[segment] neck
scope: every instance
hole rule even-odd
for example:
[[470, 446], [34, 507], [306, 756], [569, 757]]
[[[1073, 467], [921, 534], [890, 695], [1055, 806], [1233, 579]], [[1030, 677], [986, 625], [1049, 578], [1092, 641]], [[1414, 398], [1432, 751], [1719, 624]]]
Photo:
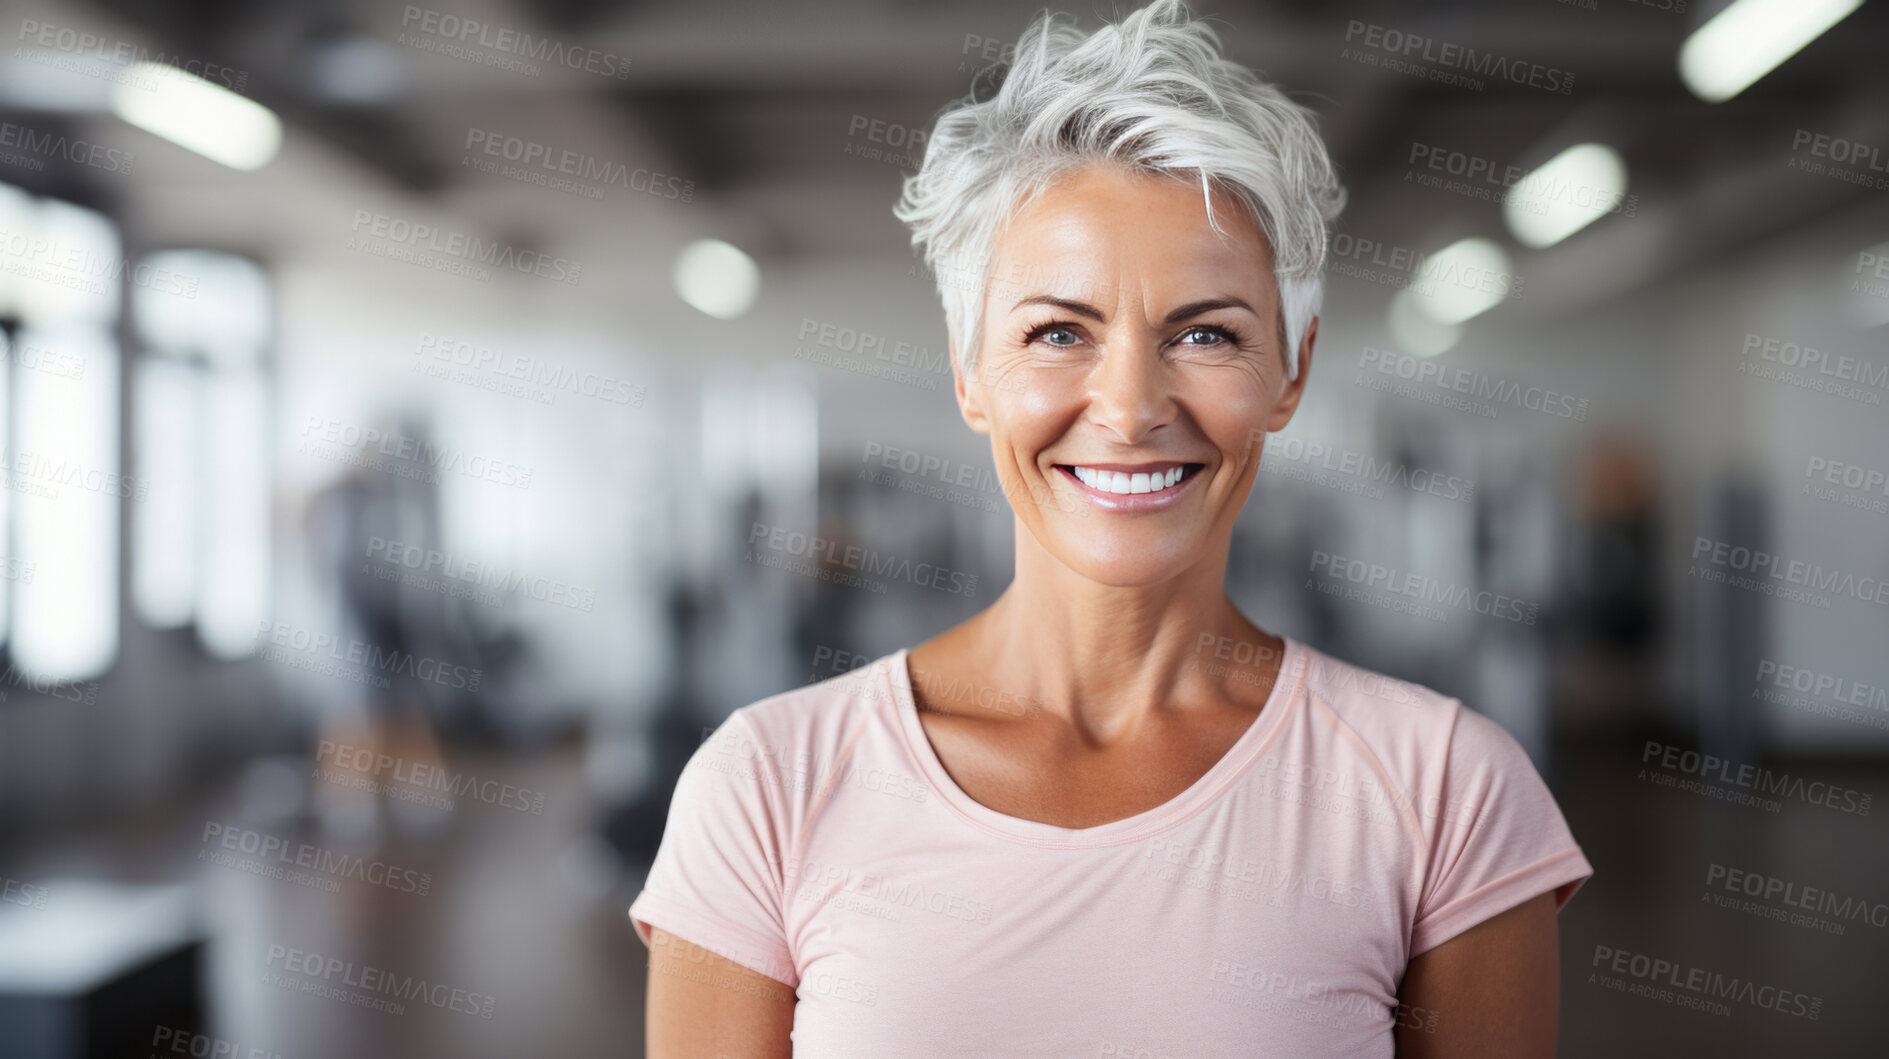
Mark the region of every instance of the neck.
[[1251, 700], [1254, 683], [1250, 673], [1241, 682], [1229, 674], [1221, 644], [1246, 643], [1245, 657], [1259, 659], [1251, 668], [1267, 675], [1277, 670], [1279, 641], [1244, 618], [1224, 592], [1227, 545], [1207, 549], [1199, 561], [1162, 583], [1122, 587], [1101, 584], [1071, 569], [1041, 548], [1027, 528], [1017, 525], [1015, 579], [980, 618], [975, 647], [1002, 686], [1022, 692], [1098, 745], [1131, 731], [1151, 713], [1206, 703]]

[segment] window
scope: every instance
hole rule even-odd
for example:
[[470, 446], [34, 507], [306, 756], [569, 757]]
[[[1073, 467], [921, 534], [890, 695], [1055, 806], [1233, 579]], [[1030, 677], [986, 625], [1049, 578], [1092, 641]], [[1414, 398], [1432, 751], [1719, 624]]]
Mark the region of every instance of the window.
[[119, 468], [119, 355], [114, 336], [125, 272], [118, 233], [110, 220], [95, 211], [0, 185], [0, 328], [5, 334], [4, 362], [0, 366], [0, 427], [6, 438], [0, 506], [1, 575], [7, 644], [18, 673], [40, 682], [87, 680], [107, 670], [118, 648], [118, 504], [134, 490]]
[[145, 349], [134, 376], [135, 462], [139, 481], [148, 486], [149, 499], [134, 510], [132, 597], [139, 616], [157, 627], [179, 627], [193, 622], [204, 650], [221, 659], [250, 654], [258, 627], [270, 611], [269, 387], [266, 370], [271, 326], [270, 284], [260, 266], [239, 256], [203, 250], [168, 250], [145, 257], [132, 293], [132, 320]]

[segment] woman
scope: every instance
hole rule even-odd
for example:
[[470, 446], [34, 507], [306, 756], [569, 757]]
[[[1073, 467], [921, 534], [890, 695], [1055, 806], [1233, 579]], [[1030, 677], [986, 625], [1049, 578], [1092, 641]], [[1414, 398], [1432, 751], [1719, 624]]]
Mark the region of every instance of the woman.
[[1249, 623], [1222, 589], [1232, 526], [1249, 492], [1265, 436], [1289, 423], [1309, 375], [1328, 226], [1343, 198], [1308, 114], [1220, 54], [1210, 30], [1163, 0], [1090, 37], [1041, 19], [1025, 35], [995, 97], [945, 112], [897, 210], [939, 275], [962, 415], [991, 445], [1017, 519], [1015, 582], [985, 611], [940, 636], [832, 679], [738, 709], [692, 759], [677, 787], [661, 849], [629, 915], [652, 950], [647, 1036], [651, 1056], [1549, 1056], [1554, 1052], [1558, 981], [1555, 913], [1592, 872], [1545, 786], [1513, 738], [1454, 699], [1351, 666]]

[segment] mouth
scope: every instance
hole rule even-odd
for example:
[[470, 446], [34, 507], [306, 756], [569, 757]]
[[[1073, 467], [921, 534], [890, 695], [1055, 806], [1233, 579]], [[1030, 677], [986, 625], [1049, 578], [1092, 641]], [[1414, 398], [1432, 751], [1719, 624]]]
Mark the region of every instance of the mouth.
[[1144, 510], [1167, 505], [1184, 492], [1206, 464], [1197, 462], [1165, 461], [1145, 464], [1121, 464], [1109, 463], [1086, 465], [1054, 464], [1056, 469], [1099, 505], [1112, 510]]

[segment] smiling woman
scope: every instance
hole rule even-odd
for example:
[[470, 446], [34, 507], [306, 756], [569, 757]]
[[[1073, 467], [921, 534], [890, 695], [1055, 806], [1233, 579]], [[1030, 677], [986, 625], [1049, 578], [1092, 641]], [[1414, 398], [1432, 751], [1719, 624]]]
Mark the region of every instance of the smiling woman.
[[[1554, 1052], [1558, 981], [1555, 913], [1592, 872], [1545, 785], [1514, 738], [1455, 699], [1352, 666], [1249, 622], [1224, 592], [1233, 523], [1248, 498], [1266, 437], [1291, 421], [1309, 377], [1329, 225], [1344, 197], [1307, 112], [1220, 54], [1210, 30], [1164, 0], [1088, 37], [1045, 17], [1027, 31], [996, 94], [946, 111], [898, 209], [940, 276], [961, 415], [990, 445], [1005, 495], [1055, 499], [1016, 505], [1016, 579], [987, 610], [936, 637], [827, 681], [739, 709], [693, 757], [677, 787], [661, 849], [630, 914], [652, 951], [647, 1030], [651, 1056], [1010, 1055], [1542, 1056]], [[1029, 712], [993, 708], [993, 700], [1040, 704]]]

